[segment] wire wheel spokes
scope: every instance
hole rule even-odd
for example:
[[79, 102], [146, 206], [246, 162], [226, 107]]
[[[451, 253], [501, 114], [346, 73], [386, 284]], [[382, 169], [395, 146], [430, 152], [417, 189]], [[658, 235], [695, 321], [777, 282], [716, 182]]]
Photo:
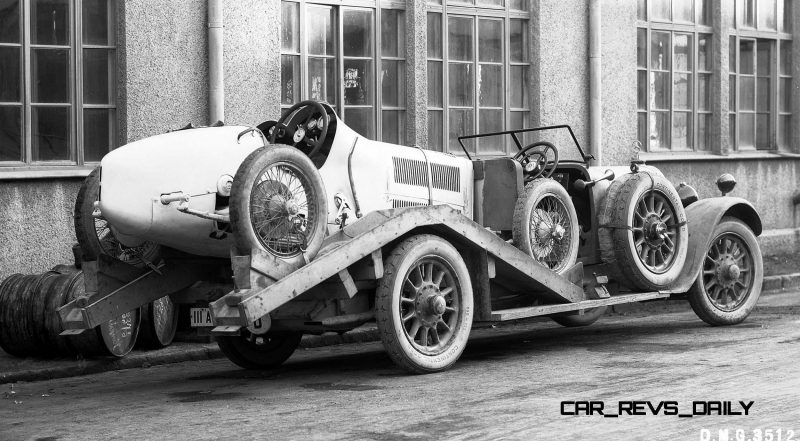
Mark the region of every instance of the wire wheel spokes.
[[650, 271], [657, 274], [664, 273], [671, 268], [677, 254], [678, 235], [680, 234], [680, 227], [674, 206], [662, 192], [654, 189], [643, 194], [637, 202], [634, 210], [631, 229], [635, 250], [641, 263]]
[[95, 233], [101, 248], [104, 253], [110, 256], [135, 266], [145, 262], [145, 258], [154, 248], [158, 246], [156, 243], [147, 241], [138, 246], [133, 247], [129, 247], [121, 243], [114, 235], [107, 221], [102, 218], [94, 218], [94, 225]]
[[703, 264], [702, 280], [705, 293], [713, 306], [727, 313], [736, 310], [745, 302], [753, 288], [754, 280], [754, 262], [751, 250], [739, 235], [732, 233], [724, 233], [715, 239], [710, 247]]
[[531, 213], [529, 228], [530, 229], [531, 247], [535, 259], [553, 271], [558, 271], [564, 268], [571, 247], [572, 233], [572, 227], [567, 209], [563, 202], [557, 197], [550, 195], [546, 195], [537, 202]]
[[310, 183], [299, 169], [292, 164], [281, 162], [269, 166], [263, 170], [254, 184], [250, 198], [251, 223], [254, 231], [259, 240], [268, 251], [280, 257], [292, 257], [304, 251], [307, 239], [313, 234], [312, 228], [318, 215], [314, 201], [316, 196]]
[[401, 325], [408, 340], [417, 350], [427, 355], [435, 355], [443, 353], [455, 338], [461, 314], [461, 291], [454, 271], [448, 263], [434, 255], [417, 260], [404, 276], [399, 306]]

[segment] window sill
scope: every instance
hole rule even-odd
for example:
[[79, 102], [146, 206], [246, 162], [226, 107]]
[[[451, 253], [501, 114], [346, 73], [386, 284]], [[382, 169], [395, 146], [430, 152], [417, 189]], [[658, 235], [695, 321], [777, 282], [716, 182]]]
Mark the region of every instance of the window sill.
[[639, 157], [648, 162], [656, 162], [695, 161], [727, 161], [750, 160], [792, 159], [800, 159], [800, 154], [795, 153], [771, 151], [746, 151], [742, 152], [733, 152], [727, 155], [722, 155], [710, 153], [685, 152], [667, 153], [652, 153], [642, 152]]
[[82, 167], [73, 166], [69, 167], [0, 167], [0, 181], [38, 179], [61, 178], [85, 178], [94, 168], [94, 166], [86, 166]]

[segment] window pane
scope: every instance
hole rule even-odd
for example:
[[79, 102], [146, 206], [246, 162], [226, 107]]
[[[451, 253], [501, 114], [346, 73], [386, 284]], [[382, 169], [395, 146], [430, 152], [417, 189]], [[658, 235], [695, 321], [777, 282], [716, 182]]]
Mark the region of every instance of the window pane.
[[673, 21], [678, 22], [687, 22], [694, 23], [693, 8], [693, 0], [672, 0], [673, 4]]
[[477, 4], [481, 6], [504, 6], [504, 0], [477, 0]]
[[652, 20], [669, 21], [671, 20], [670, 7], [670, 0], [650, 0], [650, 11]]
[[[454, 109], [449, 111], [449, 150], [453, 152], [462, 152], [461, 148], [457, 140], [458, 136], [469, 135], [474, 134], [475, 130], [474, 125], [474, 111], [467, 109]], [[468, 143], [468, 149], [472, 149]]]
[[752, 77], [740, 77], [739, 81], [740, 87], [739, 95], [740, 103], [739, 110], [747, 110], [751, 111], [755, 110], [755, 79]]
[[466, 61], [473, 61], [473, 22], [472, 18], [451, 17], [448, 19], [449, 33], [449, 56], [451, 60]]
[[696, 0], [695, 5], [697, 16], [697, 23], [703, 25], [711, 25], [710, 14], [710, 0]]
[[20, 78], [21, 60], [19, 47], [0, 47], [0, 101], [11, 102], [21, 102], [21, 83]]
[[104, 155], [108, 153], [114, 146], [114, 111], [109, 109], [84, 109], [84, 157], [85, 161], [90, 162], [100, 161]]
[[669, 73], [661, 72], [651, 72], [651, 81], [650, 88], [652, 96], [651, 97], [651, 109], [669, 109], [670, 105], [670, 84]]
[[737, 148], [736, 143], [736, 114], [729, 114], [729, 146], [732, 150]]
[[737, 12], [738, 22], [739, 26], [751, 27], [755, 27], [755, 0], [737, 0]]
[[762, 112], [770, 112], [770, 78], [757, 78], [757, 111]]
[[779, 104], [779, 112], [791, 112], [791, 90], [792, 78], [780, 78]]
[[710, 78], [711, 78], [710, 74], [698, 74], [698, 102], [699, 110], [710, 110]]
[[300, 95], [300, 57], [292, 55], [282, 55], [281, 60], [281, 104], [286, 105], [292, 105], [299, 101]]
[[770, 75], [772, 70], [771, 69], [772, 65], [771, 60], [771, 52], [772, 42], [767, 40], [759, 39], [757, 46], [757, 69], [758, 75]]
[[508, 0], [508, 4], [510, 9], [514, 10], [518, 10], [527, 11], [528, 9], [528, 4], [529, 0]]
[[778, 142], [780, 147], [786, 148], [791, 146], [791, 116], [779, 116]]
[[739, 72], [743, 74], [754, 74], [754, 40], [740, 40], [739, 63]]
[[372, 60], [350, 60], [346, 59], [344, 62], [344, 87], [345, 105], [369, 105], [373, 104], [373, 93], [372, 64]]
[[758, 0], [758, 28], [763, 29], [776, 30], [776, 0]]
[[647, 146], [647, 141], [646, 143], [647, 135], [647, 112], [638, 112], [637, 117], [637, 133], [639, 142], [641, 143], [643, 148]]
[[637, 19], [642, 21], [646, 21], [647, 20], [646, 11], [646, 0], [638, 0], [637, 3]]
[[335, 10], [330, 7], [326, 7], [308, 6], [307, 18], [308, 50], [310, 54], [319, 55], [335, 55], [335, 42], [333, 29], [335, 21]]
[[671, 145], [673, 149], [686, 149], [692, 147], [692, 120], [691, 113], [683, 112], [674, 112], [673, 115], [672, 141]]
[[692, 82], [690, 74], [682, 74], [676, 73], [673, 77], [673, 104], [675, 109], [690, 110], [692, 109]]
[[382, 60], [382, 67], [381, 83], [382, 87], [382, 98], [384, 106], [403, 107], [405, 106], [406, 93], [405, 88], [406, 73], [405, 72], [405, 61]]
[[503, 107], [503, 70], [502, 66], [496, 65], [479, 65], [479, 72], [480, 78], [478, 83], [479, 91], [479, 105], [483, 107]]
[[22, 132], [21, 107], [0, 106], [0, 161], [22, 161], [22, 140], [21, 136]]
[[736, 75], [729, 75], [729, 111], [736, 111]]
[[430, 58], [435, 58], [442, 59], [442, 18], [442, 14], [438, 13], [427, 13], [427, 56]]
[[20, 43], [20, 19], [19, 0], [0, 0], [0, 42], [13, 43]]
[[[479, 133], [490, 133], [502, 131], [504, 126], [503, 121], [503, 110], [480, 110], [479, 115]], [[504, 137], [490, 137], [478, 140], [478, 147], [479, 153], [500, 153], [505, 152], [504, 141]]]
[[754, 114], [741, 114], [739, 120], [739, 125], [740, 129], [739, 138], [739, 146], [742, 148], [751, 148], [755, 146], [755, 137]]
[[443, 107], [443, 86], [442, 88], [443, 81], [442, 62], [436, 61], [428, 61], [428, 68], [427, 77], [428, 85], [428, 106], [435, 107]]
[[428, 147], [437, 150], [441, 151], [443, 144], [443, 120], [442, 111], [428, 111]]
[[502, 20], [482, 19], [479, 22], [479, 33], [478, 37], [479, 47], [479, 61], [488, 62], [503, 62], [503, 24]]
[[70, 160], [70, 109], [63, 107], [33, 107], [31, 111], [33, 161]]
[[299, 11], [299, 3], [288, 2], [284, 1], [281, 6], [282, 8], [281, 34], [282, 46], [282, 51], [298, 53], [300, 52]]
[[63, 49], [33, 49], [32, 51], [32, 98], [33, 102], [46, 103], [65, 103], [69, 102], [69, 50]]
[[510, 101], [509, 106], [512, 108], [528, 108], [528, 70], [527, 66], [510, 66], [510, 82], [509, 86], [510, 92]]
[[737, 51], [736, 36], [731, 36], [729, 40], [729, 71], [734, 74], [737, 70], [737, 62], [736, 64]]
[[115, 101], [115, 88], [114, 79], [116, 70], [115, 67], [115, 58], [113, 50], [99, 49], [84, 49], [84, 80], [83, 84], [84, 88], [84, 102], [87, 104], [113, 104]]
[[405, 20], [403, 10], [383, 9], [381, 15], [382, 55], [389, 57], [396, 57], [405, 58]]
[[382, 111], [382, 140], [385, 142], [403, 145], [405, 144], [405, 111]]
[[31, 43], [36, 44], [70, 45], [69, 12], [69, 4], [68, 0], [31, 0]]
[[346, 108], [344, 112], [344, 120], [347, 125], [361, 135], [374, 140], [374, 136], [373, 109], [369, 108]]
[[647, 30], [643, 28], [639, 28], [637, 31], [637, 66], [641, 68], [647, 68]]
[[648, 85], [647, 84], [647, 74], [646, 70], [639, 70], [637, 73], [637, 108], [640, 110], [646, 110], [647, 106]]
[[770, 118], [769, 114], [757, 114], [756, 119], [756, 149], [768, 149], [772, 148], [770, 138]]
[[510, 118], [506, 127], [507, 130], [523, 129], [528, 127], [529, 124], [527, 123], [529, 115], [529, 112], [510, 112]]
[[373, 56], [372, 49], [373, 34], [372, 33], [372, 11], [350, 10], [344, 10], [343, 36], [344, 56], [365, 57]]
[[674, 69], [677, 71], [692, 71], [692, 37], [686, 34], [674, 34]]
[[651, 69], [662, 70], [670, 70], [670, 54], [671, 50], [670, 39], [670, 34], [663, 32], [652, 32], [651, 37], [651, 51], [650, 55], [651, 59], [650, 64]]
[[781, 59], [780, 64], [780, 75], [791, 75], [792, 57], [791, 55], [792, 51], [792, 45], [791, 41], [786, 41], [784, 40], [780, 42], [781, 47], [781, 51], [780, 55]]
[[116, 9], [113, 0], [83, 0], [82, 14], [83, 38], [84, 44], [111, 45], [115, 45], [115, 31]]
[[669, 149], [670, 146], [669, 141], [669, 112], [650, 112], [650, 147], [653, 149]]
[[473, 64], [451, 64], [449, 66], [449, 104], [455, 106], [472, 106], [474, 102], [473, 98], [474, 92]]
[[336, 83], [336, 64], [334, 59], [308, 58], [308, 88], [310, 99], [320, 101], [326, 101], [331, 104], [336, 104], [337, 100]]
[[792, 0], [778, 0], [778, 7], [783, 9], [783, 13], [782, 15], [783, 19], [781, 23], [781, 27], [780, 31], [790, 33], [792, 32], [792, 13], [793, 15], [792, 6]]
[[698, 69], [705, 71], [712, 71], [712, 62], [711, 39], [710, 35], [703, 34], [698, 37]]
[[528, 26], [528, 20], [511, 19], [510, 22], [510, 62], [525, 62], [529, 59]]
[[711, 115], [707, 114], [698, 114], [698, 133], [697, 150], [710, 150], [710, 120]]

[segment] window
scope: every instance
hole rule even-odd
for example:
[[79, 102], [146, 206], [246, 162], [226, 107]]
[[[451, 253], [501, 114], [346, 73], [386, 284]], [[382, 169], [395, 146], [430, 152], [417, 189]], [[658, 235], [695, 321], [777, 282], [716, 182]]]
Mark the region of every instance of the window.
[[349, 126], [364, 136], [401, 144], [405, 143], [406, 94], [405, 89], [405, 14], [403, 10], [379, 4], [369, 7], [338, 6], [308, 3], [304, 0], [295, 1], [283, 0], [282, 5], [282, 81], [281, 102], [284, 109], [304, 99], [329, 102]]
[[18, 0], [2, 0], [0, 4], [0, 166], [80, 165], [99, 161], [116, 143], [116, 93], [115, 6], [113, 0], [31, 0], [23, 2]]
[[650, 151], [698, 151], [709, 150], [711, 117], [710, 92], [713, 53], [709, 12], [710, 0], [640, 0], [638, 11], [639, 25], [637, 33], [637, 79], [638, 137], [644, 148]]
[[767, 150], [790, 147], [791, 129], [791, 54], [792, 50], [791, 31], [791, 2], [787, 0], [737, 0], [735, 11], [735, 28], [731, 30], [730, 42], [729, 115], [730, 138], [734, 149], [744, 151], [756, 149]]
[[[427, 19], [428, 99], [428, 125], [429, 147], [442, 150], [446, 142], [447, 151], [458, 154], [462, 152], [457, 137], [463, 135], [501, 131], [507, 129], [524, 127], [529, 117], [528, 88], [527, 82], [529, 66], [528, 19], [527, 1], [481, 0], [468, 1], [449, 1], [446, 6], [439, 6], [442, 2], [431, 2]], [[487, 155], [501, 155], [506, 153], [508, 145], [491, 142], [467, 144], [470, 154]], [[464, 2], [481, 8], [454, 8], [451, 13], [450, 4], [464, 6]]]

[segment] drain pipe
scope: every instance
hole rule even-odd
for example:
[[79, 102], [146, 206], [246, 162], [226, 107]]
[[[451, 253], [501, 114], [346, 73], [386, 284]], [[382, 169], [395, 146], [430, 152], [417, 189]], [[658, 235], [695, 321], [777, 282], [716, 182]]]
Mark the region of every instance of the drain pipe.
[[223, 56], [223, 19], [222, 0], [208, 0], [208, 52], [209, 74], [209, 123], [214, 124], [220, 121], [224, 122], [225, 118], [224, 113], [224, 79]]
[[601, 0], [589, 0], [589, 100], [589, 153], [595, 157], [592, 165], [600, 165], [602, 162], [602, 150], [601, 146], [602, 140], [602, 100], [601, 77], [602, 73], [601, 66]]

